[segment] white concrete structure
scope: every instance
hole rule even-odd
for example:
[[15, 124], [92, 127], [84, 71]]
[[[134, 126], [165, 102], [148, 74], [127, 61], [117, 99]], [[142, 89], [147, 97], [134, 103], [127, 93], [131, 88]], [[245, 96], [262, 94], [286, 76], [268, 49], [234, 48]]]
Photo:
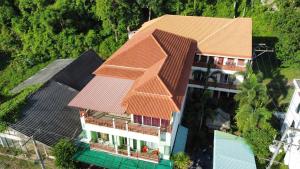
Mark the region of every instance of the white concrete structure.
[[[203, 73], [207, 71], [208, 63], [212, 64], [211, 65], [210, 74], [214, 74], [216, 81], [211, 80], [213, 79], [208, 79], [209, 83], [208, 90], [213, 90], [216, 97], [220, 97], [221, 92], [222, 93], [228, 96], [232, 93], [233, 94], [238, 93], [237, 85], [243, 82], [243, 76], [237, 73], [240, 72], [246, 71], [246, 65], [251, 62], [251, 58], [223, 56], [219, 55], [206, 54], [202, 54], [198, 53], [195, 57], [193, 66], [192, 67], [192, 71], [190, 75], [190, 82], [189, 87], [196, 88], [203, 88], [203, 84], [201, 84], [201, 78], [203, 77]], [[201, 73], [197, 73], [197, 71], [200, 72]]]
[[[295, 88], [295, 92], [294, 90], [293, 96], [290, 102], [290, 103], [282, 128], [282, 132], [284, 132], [287, 127], [290, 127], [300, 129], [300, 79], [296, 79], [293, 81]], [[288, 146], [287, 144], [284, 148], [286, 152], [285, 158], [284, 159], [284, 163], [289, 166], [289, 169], [299, 169], [300, 167], [300, 132], [294, 131], [289, 131], [287, 135], [286, 142], [290, 144]]]
[[[81, 122], [83, 131], [85, 131], [86, 135], [81, 141], [90, 144], [92, 149], [99, 149], [103, 151], [120, 155], [125, 155], [131, 158], [137, 158], [134, 153], [140, 153], [144, 151], [143, 148], [145, 146], [150, 150], [158, 150], [159, 158], [168, 160], [173, 149], [178, 127], [180, 125], [185, 103], [186, 97], [184, 99], [180, 112], [174, 112], [169, 124], [168, 128], [157, 127], [144, 124], [144, 116], [142, 116], [142, 122], [143, 123], [139, 124], [134, 121], [134, 115], [127, 116], [127, 117], [115, 115], [108, 113], [104, 113], [84, 111], [81, 112]], [[154, 162], [158, 162], [155, 156], [146, 157], [141, 154], [139, 155], [144, 157], [137, 157], [141, 160]], [[122, 150], [126, 150], [125, 154]], [[92, 119], [95, 117], [99, 119]], [[163, 122], [160, 120], [160, 124]], [[98, 117], [102, 116], [101, 118]]]

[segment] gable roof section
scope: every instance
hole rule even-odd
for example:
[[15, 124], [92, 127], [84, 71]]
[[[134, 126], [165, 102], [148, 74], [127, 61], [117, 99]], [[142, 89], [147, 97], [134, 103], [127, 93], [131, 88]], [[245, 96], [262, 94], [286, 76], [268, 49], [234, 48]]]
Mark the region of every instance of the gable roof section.
[[143, 25], [136, 34], [144, 31], [148, 31], [152, 29], [158, 29], [169, 32], [189, 38], [196, 40], [198, 43], [198, 49], [200, 53], [209, 54], [237, 57], [250, 58], [252, 57], [252, 22], [251, 18], [236, 18], [232, 19], [226, 18], [217, 18], [207, 17], [191, 16], [165, 15], [145, 23]]
[[128, 92], [131, 87], [133, 80], [123, 79], [111, 77], [100, 76], [96, 76], [87, 85], [69, 104], [69, 106], [77, 107], [82, 108], [100, 111], [103, 112], [108, 112], [117, 114], [121, 114], [125, 113], [125, 108], [120, 105], [123, 99]]
[[[101, 66], [93, 73], [98, 77], [112, 77], [116, 79], [123, 80], [121, 79], [133, 80], [133, 82], [126, 94], [122, 99], [120, 106], [123, 106], [126, 112], [129, 113], [166, 119], [170, 120], [172, 112], [179, 112], [183, 96], [184, 96], [188, 81], [188, 76], [190, 72], [193, 59], [197, 45], [195, 41], [190, 39], [167, 32], [155, 29], [153, 30], [149, 30], [136, 34], [133, 38], [129, 40], [118, 50]], [[77, 102], [73, 101], [69, 104], [72, 106], [79, 107], [101, 111], [105, 105], [99, 104], [96, 106], [88, 106], [83, 103], [87, 98]], [[96, 85], [102, 86], [107, 85], [104, 81], [86, 86], [89, 87]], [[77, 97], [84, 97], [88, 94], [84, 88]], [[103, 96], [101, 94], [92, 97], [109, 97], [109, 95]], [[115, 113], [113, 109], [107, 112]], [[115, 88], [111, 90], [119, 90]]]

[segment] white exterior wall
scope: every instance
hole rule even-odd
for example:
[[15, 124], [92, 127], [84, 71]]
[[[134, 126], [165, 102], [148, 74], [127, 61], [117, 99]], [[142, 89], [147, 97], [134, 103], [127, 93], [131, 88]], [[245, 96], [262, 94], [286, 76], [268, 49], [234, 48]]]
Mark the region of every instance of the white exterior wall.
[[[287, 139], [287, 142], [295, 145], [299, 145], [299, 146], [285, 146], [286, 155], [284, 159], [284, 163], [289, 166], [289, 169], [299, 169], [300, 163], [300, 149], [299, 149], [300, 145], [300, 132], [297, 132], [289, 131]], [[283, 133], [286, 128], [287, 127], [291, 127], [291, 126], [294, 121], [294, 128], [300, 129], [300, 113], [296, 112], [297, 108], [300, 104], [300, 87], [296, 82], [296, 80], [294, 80], [295, 90], [288, 109], [282, 128]]]

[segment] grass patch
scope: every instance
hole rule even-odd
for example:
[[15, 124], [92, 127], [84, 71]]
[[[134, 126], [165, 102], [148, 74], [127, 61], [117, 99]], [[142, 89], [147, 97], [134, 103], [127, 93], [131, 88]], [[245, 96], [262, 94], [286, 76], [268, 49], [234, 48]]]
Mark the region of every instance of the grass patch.
[[11, 158], [6, 156], [0, 155], [0, 168], [11, 169], [40, 169], [40, 165], [30, 161], [24, 160], [13, 158]]

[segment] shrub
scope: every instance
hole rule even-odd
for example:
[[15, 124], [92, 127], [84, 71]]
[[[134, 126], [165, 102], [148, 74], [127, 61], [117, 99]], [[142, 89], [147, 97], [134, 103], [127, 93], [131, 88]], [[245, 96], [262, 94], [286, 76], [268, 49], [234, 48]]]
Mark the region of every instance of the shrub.
[[172, 159], [174, 163], [174, 167], [177, 169], [185, 169], [189, 168], [189, 167], [191, 163], [191, 161], [188, 155], [187, 156], [184, 152], [180, 152], [178, 153], [173, 156], [172, 156], [171, 160]]
[[77, 150], [76, 146], [75, 146], [71, 140], [65, 139], [61, 139], [54, 147], [53, 152], [54, 157], [55, 155], [55, 164], [58, 168], [67, 169], [71, 169], [75, 168], [75, 162], [73, 161], [73, 157], [75, 154]]

